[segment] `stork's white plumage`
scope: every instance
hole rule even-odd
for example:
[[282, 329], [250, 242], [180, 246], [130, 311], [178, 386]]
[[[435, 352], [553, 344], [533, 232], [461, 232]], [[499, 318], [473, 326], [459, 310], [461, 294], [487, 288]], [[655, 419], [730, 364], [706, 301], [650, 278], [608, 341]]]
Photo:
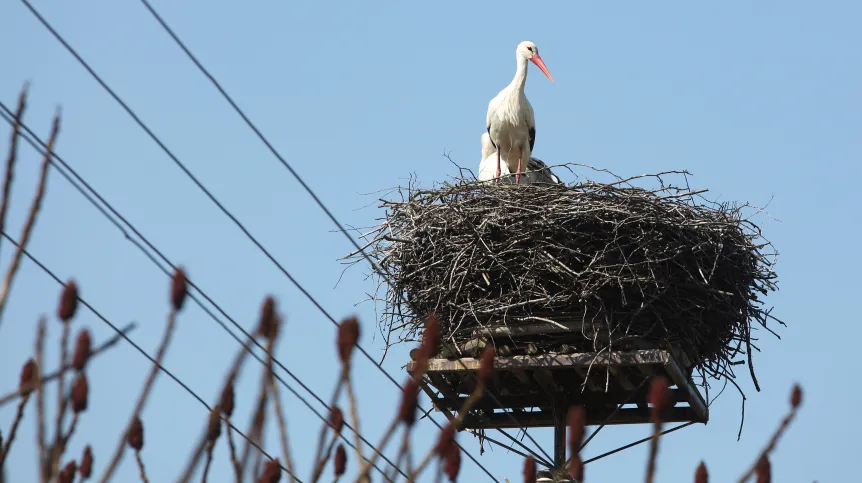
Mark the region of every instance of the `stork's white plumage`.
[[[529, 159], [535, 143], [536, 134], [534, 112], [524, 93], [527, 74], [527, 62], [531, 60], [553, 83], [553, 78], [544, 63], [535, 44], [529, 40], [519, 44], [516, 50], [516, 73], [510, 84], [501, 91], [489, 103], [486, 119], [486, 127], [493, 145], [497, 150], [497, 178], [501, 173], [501, 154], [504, 153], [510, 172], [515, 172], [516, 182], [519, 183], [522, 161]], [[517, 160], [517, 163], [510, 162]]]
[[[482, 134], [482, 159], [477, 177], [478, 181], [489, 181], [496, 178], [505, 182], [511, 182], [511, 174], [505, 157], [502, 157], [503, 161], [500, 165], [500, 175], [495, 176], [495, 172], [497, 168], [497, 152], [490, 140], [488, 132]], [[550, 170], [545, 163], [535, 157], [530, 157], [526, 164], [526, 171], [522, 174], [523, 179], [515, 181], [524, 184], [554, 184], [561, 183], [560, 179]]]

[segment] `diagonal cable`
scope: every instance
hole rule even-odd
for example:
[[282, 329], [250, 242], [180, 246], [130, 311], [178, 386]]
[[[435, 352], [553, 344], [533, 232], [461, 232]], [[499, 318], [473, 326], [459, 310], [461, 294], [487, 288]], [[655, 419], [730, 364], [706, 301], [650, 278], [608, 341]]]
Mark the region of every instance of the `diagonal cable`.
[[[587, 460], [583, 462], [584, 465], [630, 448], [651, 440], [654, 436], [650, 436], [617, 448]], [[662, 436], [694, 424], [697, 421], [690, 421], [660, 432], [658, 436]]]

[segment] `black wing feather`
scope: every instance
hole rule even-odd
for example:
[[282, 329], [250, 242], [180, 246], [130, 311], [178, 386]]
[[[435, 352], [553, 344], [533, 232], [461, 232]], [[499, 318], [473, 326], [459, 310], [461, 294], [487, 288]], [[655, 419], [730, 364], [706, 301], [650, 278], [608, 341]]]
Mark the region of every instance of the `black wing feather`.
[[529, 138], [530, 150], [532, 151], [534, 148], [535, 141], [536, 135], [536, 131], [535, 127], [530, 127], [529, 130]]
[[491, 129], [490, 123], [487, 127], [487, 131], [489, 135], [489, 139], [496, 150], [497, 149], [498, 149], [496, 144], [494, 141], [492, 135], [491, 137], [491, 133], [490, 129]]

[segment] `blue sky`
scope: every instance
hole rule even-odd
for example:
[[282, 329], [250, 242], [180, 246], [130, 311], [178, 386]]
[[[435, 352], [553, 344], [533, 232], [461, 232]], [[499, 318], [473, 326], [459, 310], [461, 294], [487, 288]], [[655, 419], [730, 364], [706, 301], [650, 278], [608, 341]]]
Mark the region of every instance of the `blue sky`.
[[[538, 135], [534, 155], [550, 163], [581, 162], [629, 175], [675, 169], [690, 170], [696, 188], [709, 188], [711, 197], [770, 206], [757, 220], [779, 250], [779, 291], [767, 300], [790, 326], [780, 330], [782, 340], [763, 337], [755, 362], [763, 391], [757, 394], [743, 374], [742, 383], [749, 397], [742, 440], [736, 442], [740, 398], [729, 391], [714, 404], [709, 425], [691, 427], [664, 438], [659, 469], [662, 481], [688, 481], [702, 458], [717, 482], [737, 477], [763, 444], [785, 410], [791, 385], [798, 380], [805, 388], [804, 410], [772, 459], [776, 481], [843, 481], [854, 471], [859, 422], [845, 416], [861, 392], [845, 375], [856, 366], [855, 343], [862, 335], [850, 305], [857, 295], [860, 265], [854, 242], [860, 237], [858, 181], [862, 173], [862, 68], [858, 60], [860, 4], [852, 2], [724, 2], [720, 5], [643, 2], [608, 3], [442, 2], [171, 2], [157, 0], [152, 3], [344, 224], [367, 227], [380, 216], [375, 193], [402, 184], [412, 172], [426, 185], [457, 172], [442, 155], [445, 149], [459, 164], [476, 169], [487, 103], [514, 75], [514, 48], [523, 39], [535, 41], [557, 83], [552, 84], [531, 67], [526, 91], [536, 112]], [[63, 124], [56, 151], [171, 259], [186, 266], [191, 277], [235, 319], [251, 329], [265, 294], [276, 295], [288, 325], [276, 355], [316, 392], [327, 396], [335, 380], [334, 328], [170, 160], [18, 1], [0, 4], [0, 100], [11, 106], [24, 81], [32, 82], [26, 123], [46, 137], [55, 105], [63, 106]], [[383, 350], [371, 306], [359, 303], [374, 287], [362, 269], [351, 269], [337, 285], [343, 266], [337, 260], [353, 248], [137, 1], [37, 2], [36, 6], [189, 168], [336, 318], [356, 313], [362, 322], [362, 344], [375, 356]], [[30, 250], [62, 278], [75, 277], [85, 298], [115, 323], [139, 322], [132, 338], [154, 353], [167, 314], [167, 278], [54, 171]], [[91, 406], [68, 452], [76, 458], [85, 443], [93, 444], [100, 469], [115, 445], [149, 365], [130, 347], [123, 343], [91, 366]], [[203, 406], [163, 376], [145, 410], [145, 456], [152, 481], [166, 481], [179, 473], [206, 417]], [[237, 344], [198, 307], [187, 305], [165, 365], [207, 400], [214, 399]], [[59, 287], [31, 263], [24, 262], [0, 331], [0, 389], [17, 385], [17, 368], [31, 355], [37, 317], [54, 313]], [[355, 367], [364, 435], [376, 442], [398, 403], [396, 388], [366, 360]], [[284, 394], [296, 458], [305, 477], [320, 421], [292, 395]], [[38, 155], [22, 144], [7, 228], [14, 234], [22, 224], [38, 172]], [[643, 445], [587, 466], [591, 481], [623, 481], [641, 477], [648, 449]], [[479, 457], [477, 440], [462, 434], [459, 441], [500, 479], [520, 480], [522, 459], [495, 447]], [[29, 412], [9, 467], [10, 482], [35, 479], [33, 414]], [[648, 426], [606, 428], [585, 451], [587, 458], [648, 435]], [[257, 391], [258, 369], [249, 365], [238, 393], [238, 414], [246, 415]], [[98, 341], [111, 336], [110, 328], [82, 309], [74, 327], [89, 326]], [[384, 368], [401, 381], [405, 349], [390, 353]], [[476, 465], [464, 459], [461, 481], [488, 480]], [[413, 440], [423, 449], [437, 429], [424, 420]], [[134, 459], [125, 458], [117, 481], [135, 481]], [[0, 427], [6, 432], [15, 408], [0, 408]], [[550, 450], [551, 433], [537, 430], [532, 434]], [[0, 126], [0, 151], [8, 149], [8, 125]], [[276, 433], [265, 440], [270, 453], [279, 453]], [[52, 321], [48, 340], [57, 340], [60, 325]], [[13, 250], [3, 242], [2, 261], [5, 267]], [[213, 474], [227, 475], [223, 458]]]

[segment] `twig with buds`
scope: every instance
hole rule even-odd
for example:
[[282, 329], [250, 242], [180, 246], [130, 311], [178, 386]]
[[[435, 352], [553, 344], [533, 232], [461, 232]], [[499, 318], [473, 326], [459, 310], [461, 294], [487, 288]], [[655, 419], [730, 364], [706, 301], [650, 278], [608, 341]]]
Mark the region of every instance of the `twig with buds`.
[[64, 452], [67, 444], [73, 435], [78, 423], [81, 413], [87, 409], [88, 405], [88, 399], [89, 387], [86, 375], [83, 372], [78, 374], [74, 385], [70, 395], [69, 402], [73, 412], [73, 418], [69, 428], [62, 436], [55, 451], [58, 459]]
[[343, 413], [339, 407], [333, 406], [330, 412], [329, 419], [325, 423], [324, 427], [331, 427], [333, 430], [333, 436], [328, 446], [324, 455], [318, 456], [315, 465], [314, 472], [311, 479], [311, 483], [316, 483], [320, 477], [327, 461], [328, 461], [335, 443], [339, 440], [344, 424], [344, 418]]
[[231, 418], [235, 403], [235, 393], [233, 384], [233, 380], [229, 380], [221, 395], [220, 407], [224, 418], [231, 461], [235, 474], [237, 483], [241, 483], [242, 477], [240, 464], [237, 458], [236, 446], [232, 435]]
[[[184, 270], [180, 267], [173, 276], [170, 290], [171, 309], [168, 316], [168, 321], [153, 365], [137, 401], [136, 405], [132, 413], [130, 425], [124, 433], [124, 438], [120, 440], [101, 480], [102, 483], [107, 483], [122, 458], [124, 446], [125, 436], [132, 433], [133, 425], [140, 425], [140, 415], [151, 391], [155, 381], [161, 370], [162, 364], [175, 327], [177, 314], [181, 310], [187, 294], [187, 278]], [[141, 465], [142, 477], [144, 479], [143, 465], [140, 461], [139, 450], [136, 450], [136, 457]]]
[[221, 409], [218, 405], [209, 414], [207, 431], [206, 436], [206, 459], [201, 482], [206, 483], [209, 470], [211, 465], [214, 448], [221, 432], [221, 419], [220, 415]]
[[[237, 474], [237, 483], [242, 481], [240, 463], [237, 456], [236, 446], [233, 439], [233, 430], [230, 418], [234, 408], [235, 395], [234, 390], [234, 383], [251, 350], [252, 338], [250, 334], [248, 340], [238, 351], [231, 368], [227, 376], [219, 400], [215, 403], [222, 407], [226, 425], [228, 442], [231, 452], [232, 463]], [[176, 481], [182, 483], [187, 483], [190, 479], [196, 468], [205, 449], [206, 443], [206, 433], [203, 433], [193, 453], [189, 459], [182, 477]]]
[[[342, 389], [346, 386], [350, 368], [349, 363], [353, 350], [353, 345], [350, 345], [348, 338], [355, 336], [354, 345], [359, 336], [358, 321], [352, 317], [344, 320], [339, 324], [336, 340], [336, 346], [338, 355], [342, 363], [342, 369], [338, 380], [332, 394], [329, 406], [334, 408], [340, 396]], [[329, 457], [329, 450], [324, 456], [324, 449], [326, 445], [326, 434], [328, 429], [333, 426], [330, 424], [323, 424], [319, 433], [317, 447], [313, 461], [316, 461], [313, 481], [316, 481], [322, 469]], [[357, 445], [357, 451], [360, 451], [360, 446]], [[355, 427], [355, 431], [358, 431], [358, 427]]]
[[365, 459], [362, 451], [362, 441], [360, 437], [360, 426], [356, 396], [352, 385], [351, 370], [352, 355], [360, 333], [358, 320], [354, 317], [350, 317], [341, 322], [338, 329], [337, 345], [339, 354], [342, 364], [342, 379], [347, 390], [349, 402], [351, 419], [353, 426], [353, 431], [355, 438], [355, 450], [357, 454], [357, 461], [362, 461]]
[[[5, 444], [0, 444], [0, 472], [3, 471], [5, 461], [8, 456], [18, 428], [23, 418], [25, 408], [30, 398], [31, 391], [23, 392], [17, 408], [17, 413]], [[29, 359], [23, 366], [20, 375], [19, 387], [24, 387], [35, 382], [35, 378], [39, 378], [39, 369], [34, 359]]]
[[411, 472], [408, 480], [412, 482], [425, 468], [429, 464], [435, 453], [442, 459], [447, 459], [451, 456], [449, 448], [449, 445], [454, 444], [454, 435], [457, 427], [461, 425], [465, 416], [481, 398], [484, 392], [487, 382], [493, 373], [494, 367], [495, 352], [493, 346], [487, 346], [483, 352], [479, 369], [476, 376], [476, 386], [468, 398], [460, 408], [454, 420], [442, 430], [441, 437], [437, 447], [433, 448], [427, 453], [418, 467]]
[[[769, 465], [768, 458], [769, 454], [774, 450], [780, 438], [788, 428], [796, 416], [798, 408], [801, 406], [802, 398], [802, 392], [801, 388], [798, 384], [793, 387], [791, 392], [790, 403], [790, 410], [785, 416], [765, 447], [758, 456], [751, 468], [739, 479], [739, 483], [744, 483], [754, 474], [759, 471], [758, 468], [762, 465]], [[767, 477], [771, 478], [771, 472], [768, 468], [760, 471], [767, 471]], [[760, 482], [760, 476], [758, 476], [758, 482]]]
[[[57, 315], [63, 326], [60, 345], [60, 369], [67, 364], [68, 356], [68, 344], [71, 322], [77, 310], [78, 300], [78, 290], [77, 285], [73, 280], [66, 283], [62, 292], [58, 306]], [[58, 401], [54, 442], [50, 451], [50, 467], [49, 478], [58, 472], [63, 449], [63, 431], [65, 415], [67, 406], [64, 388], [65, 384], [65, 374], [61, 373], [58, 379]]]
[[435, 354], [439, 339], [439, 322], [433, 314], [426, 319], [422, 342], [419, 348], [418, 353], [416, 368], [402, 390], [402, 399], [398, 414], [391, 422], [377, 446], [375, 452], [368, 461], [364, 463], [359, 473], [358, 481], [368, 477], [370, 470], [394, 433], [399, 423], [403, 423], [405, 427], [405, 432], [395, 465], [400, 465], [401, 461], [409, 452], [409, 434], [416, 419], [416, 409], [418, 405], [418, 398], [419, 384], [427, 369], [429, 359]]
[[[278, 329], [278, 321], [275, 311], [274, 298], [267, 297], [261, 307], [259, 322], [255, 332], [255, 336], [267, 339], [266, 351], [268, 356], [261, 381], [260, 390], [255, 411], [250, 422], [249, 436], [244, 445], [240, 466], [240, 474], [244, 473], [251, 455], [251, 441], [259, 441], [262, 437], [266, 420], [266, 408], [271, 390], [270, 379], [272, 375], [272, 355], [273, 345]], [[260, 454], [256, 456], [257, 461], [252, 467], [253, 474], [257, 474]]]
[[141, 451], [144, 444], [144, 429], [141, 420], [137, 417], [135, 417], [126, 435], [126, 442], [134, 451], [137, 464], [139, 469], [141, 481], [144, 483], [148, 483], [144, 464], [141, 455]]
[[[73, 356], [73, 361], [60, 369], [47, 374], [42, 375], [40, 382], [44, 384], [52, 381], [70, 369], [74, 369], [79, 371], [84, 368], [78, 369], [75, 362], [78, 353], [76, 348], [76, 355]], [[123, 337], [120, 335], [116, 335], [96, 348], [88, 351], [87, 361], [103, 353], [117, 343]], [[0, 407], [17, 398], [22, 394], [22, 389], [19, 389], [0, 397]], [[136, 323], [130, 323], [120, 330], [121, 334], [126, 334], [136, 328]], [[78, 344], [83, 336], [90, 337], [89, 332], [85, 330], [79, 335]], [[36, 386], [26, 386], [23, 390], [28, 391], [36, 390]]]
[[275, 382], [275, 375], [273, 365], [273, 353], [281, 324], [280, 318], [276, 312], [274, 297], [266, 297], [263, 308], [262, 323], [260, 329], [261, 335], [267, 338], [267, 360], [265, 368], [268, 385], [273, 398], [273, 405], [275, 410], [283, 456], [292, 483], [295, 479], [293, 461], [290, 455], [290, 449], [288, 438], [287, 425], [279, 390]]

